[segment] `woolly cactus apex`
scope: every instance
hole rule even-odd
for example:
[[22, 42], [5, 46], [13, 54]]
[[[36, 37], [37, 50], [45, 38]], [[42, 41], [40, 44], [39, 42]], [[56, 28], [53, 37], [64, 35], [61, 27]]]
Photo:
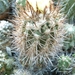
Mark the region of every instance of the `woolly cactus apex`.
[[[62, 22], [62, 18], [63, 18], [62, 14], [58, 13], [58, 9], [57, 11], [58, 8], [56, 8], [54, 12], [52, 10], [51, 12], [49, 8], [47, 9], [43, 9], [46, 10], [42, 13], [38, 12], [34, 12], [34, 10], [31, 10], [33, 9], [29, 7], [29, 10], [24, 10], [21, 6], [21, 9], [19, 11], [19, 17], [16, 17], [15, 23], [17, 24], [14, 26], [16, 31], [13, 31], [14, 41], [12, 42], [16, 45], [15, 46], [19, 52], [20, 54], [19, 53], [20, 61], [21, 61], [24, 66], [25, 64], [25, 68], [29, 68], [30, 69], [35, 70], [36, 67], [39, 71], [39, 69], [41, 70], [50, 65], [52, 65], [52, 61], [51, 63], [52, 60], [49, 58], [53, 57], [58, 54], [58, 52], [62, 51], [62, 49], [64, 38], [63, 38], [65, 33], [64, 28], [64, 26]], [[21, 10], [21, 14], [20, 12]]]

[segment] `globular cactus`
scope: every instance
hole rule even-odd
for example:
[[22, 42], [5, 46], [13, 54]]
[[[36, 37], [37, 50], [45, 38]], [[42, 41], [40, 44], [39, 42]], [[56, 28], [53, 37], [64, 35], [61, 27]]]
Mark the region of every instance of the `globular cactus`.
[[66, 37], [64, 41], [64, 48], [65, 50], [69, 50], [71, 47], [71, 49], [74, 48], [75, 44], [75, 26], [72, 24], [68, 24], [68, 23], [65, 25], [66, 35], [65, 34]]
[[13, 69], [14, 62], [13, 58], [9, 57], [8, 54], [0, 50], [0, 74], [2, 75], [6, 75], [4, 74], [10, 75]]
[[74, 59], [75, 55], [75, 54], [71, 54], [71, 57], [69, 53], [69, 55], [63, 55], [65, 54], [61, 55], [58, 59], [57, 57], [58, 62], [56, 66], [57, 66], [57, 72], [61, 73], [59, 74], [62, 75], [68, 75], [66, 74], [70, 75], [74, 75], [75, 73], [75, 65], [74, 67], [75, 63], [75, 57]]
[[65, 56], [64, 55], [60, 56], [60, 57], [58, 61], [58, 67], [60, 71], [66, 71], [69, 67], [70, 69], [71, 62], [71, 58], [69, 56]]
[[1, 22], [0, 20], [0, 50], [5, 50], [6, 48], [6, 47], [10, 46], [11, 42], [10, 38], [11, 32], [13, 28], [13, 27], [12, 23], [10, 23], [7, 21], [2, 20]]
[[49, 65], [53, 65], [52, 62], [51, 58], [58, 54], [60, 52], [62, 52], [62, 48], [63, 44], [65, 31], [64, 28], [64, 24], [62, 23], [63, 21], [63, 14], [59, 13], [58, 11], [59, 11], [57, 7], [54, 10], [53, 8], [53, 4], [50, 4], [50, 9], [49, 7], [45, 8], [43, 8], [45, 9], [41, 12], [38, 8], [36, 12], [29, 3], [28, 1], [26, 7], [26, 8], [23, 9], [23, 7], [19, 7], [19, 17], [16, 17], [14, 22], [17, 24], [14, 26], [16, 31], [13, 31], [13, 33], [14, 39], [13, 44], [15, 44], [15, 48], [19, 51], [19, 54], [20, 60], [25, 67], [26, 68], [28, 68], [35, 71], [40, 70], [38, 69], [42, 70], [47, 67], [50, 68]]

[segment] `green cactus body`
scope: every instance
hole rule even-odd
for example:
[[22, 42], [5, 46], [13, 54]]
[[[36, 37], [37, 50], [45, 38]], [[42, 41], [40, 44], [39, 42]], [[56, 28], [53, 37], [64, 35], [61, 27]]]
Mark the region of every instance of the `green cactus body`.
[[65, 50], [69, 50], [70, 48], [74, 48], [75, 44], [75, 26], [72, 25], [74, 24], [66, 24], [65, 27], [66, 33], [65, 37], [66, 36], [64, 43], [64, 48]]
[[68, 56], [66, 56], [62, 55], [58, 61], [58, 67], [60, 71], [66, 71], [69, 67], [70, 69], [71, 63], [71, 58]]
[[7, 0], [0, 0], [0, 14], [4, 13], [9, 7], [9, 1]]
[[68, 18], [70, 23], [74, 23], [73, 22], [75, 19], [75, 0], [63, 0], [65, 1], [61, 0], [59, 1], [61, 1], [61, 5], [62, 5], [61, 11], [65, 13], [67, 18]]
[[13, 58], [10, 58], [7, 53], [4, 52], [0, 50], [0, 74], [2, 75], [6, 75], [4, 74], [10, 75], [13, 69], [13, 62], [14, 62]]

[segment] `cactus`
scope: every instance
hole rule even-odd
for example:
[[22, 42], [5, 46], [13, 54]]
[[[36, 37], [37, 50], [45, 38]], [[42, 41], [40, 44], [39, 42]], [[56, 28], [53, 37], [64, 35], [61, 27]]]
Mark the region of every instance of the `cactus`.
[[30, 69], [36, 72], [37, 71], [41, 70], [41, 71], [46, 68], [50, 68], [50, 64], [52, 67], [53, 63], [52, 65], [52, 61], [51, 57], [52, 58], [60, 52], [62, 52], [62, 48], [63, 44], [65, 31], [64, 28], [64, 24], [62, 23], [63, 19], [63, 14], [59, 13], [58, 11], [59, 11], [57, 7], [54, 11], [53, 8], [53, 4], [50, 4], [50, 7], [52, 8], [47, 7], [49, 8], [44, 8], [43, 12], [39, 12], [41, 11], [38, 9], [37, 9], [36, 13], [30, 4], [26, 4], [26, 5], [25, 9], [24, 7], [19, 7], [19, 17], [16, 17], [14, 23], [15, 21], [16, 25], [14, 25], [16, 31], [12, 31], [14, 38], [13, 44], [15, 44], [15, 48], [19, 51], [19, 54], [20, 60], [25, 67], [26, 68]]
[[58, 71], [62, 72], [60, 73], [64, 75], [69, 74], [70, 75], [70, 73], [72, 69], [71, 65], [72, 67], [72, 60], [69, 56], [61, 55], [59, 59], [58, 60], [58, 64], [57, 65]]
[[75, 57], [74, 59], [75, 55], [75, 54], [71, 54], [71, 55], [70, 57], [70, 53], [69, 55], [62, 55], [56, 60], [58, 60], [57, 67], [57, 71], [60, 72], [60, 75], [68, 75], [66, 74], [70, 75], [74, 75], [75, 73], [75, 65], [74, 67], [75, 63]]
[[6, 75], [4, 74], [10, 75], [13, 69], [13, 64], [14, 66], [13, 62], [14, 62], [13, 58], [12, 58], [7, 55], [8, 54], [0, 50], [0, 74], [2, 75]]
[[63, 55], [59, 58], [58, 63], [58, 68], [62, 71], [66, 71], [66, 69], [70, 67], [71, 63], [71, 58], [69, 56], [65, 56]]
[[11, 42], [10, 39], [11, 31], [13, 27], [13, 25], [7, 21], [2, 20], [1, 22], [0, 20], [0, 50], [5, 50], [6, 48], [6, 47], [10, 46]]
[[68, 24], [68, 22], [65, 26], [66, 33], [65, 37], [66, 36], [64, 43], [64, 49], [67, 50], [71, 48], [74, 48], [75, 44], [75, 26], [72, 25], [74, 24]]

